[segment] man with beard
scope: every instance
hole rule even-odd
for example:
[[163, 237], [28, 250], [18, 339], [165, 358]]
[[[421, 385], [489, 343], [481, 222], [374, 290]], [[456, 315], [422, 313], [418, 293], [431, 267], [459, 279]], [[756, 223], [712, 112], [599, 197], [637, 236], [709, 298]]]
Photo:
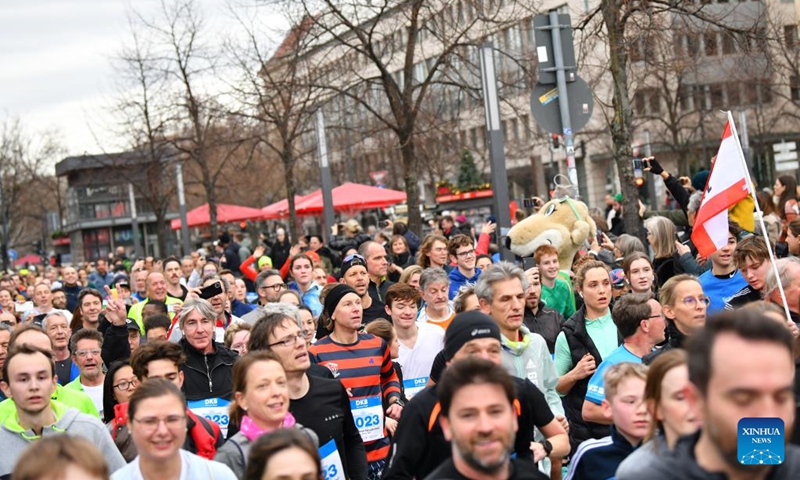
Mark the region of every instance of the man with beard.
[[62, 282], [62, 287], [67, 299], [66, 310], [73, 312], [78, 305], [78, 296], [83, 287], [78, 284], [79, 279], [77, 270], [70, 266], [62, 268], [61, 272]]
[[63, 310], [67, 311], [67, 298], [65, 293], [62, 288], [57, 288], [52, 291], [52, 304], [55, 309]]
[[169, 257], [164, 262], [164, 275], [166, 282], [167, 295], [173, 298], [185, 301], [188, 290], [181, 282], [183, 272], [182, 270], [180, 261], [175, 257]]
[[72, 362], [72, 355], [69, 349], [70, 338], [72, 333], [66, 318], [61, 312], [51, 312], [44, 318], [42, 327], [50, 338], [53, 348], [54, 360], [58, 382], [64, 386], [79, 376], [79, 370], [76, 364]]
[[[441, 406], [437, 397], [439, 384], [434, 384], [421, 391], [409, 401], [392, 440], [392, 450], [393, 454], [383, 480], [427, 478], [452, 452], [439, 421]], [[545, 454], [551, 458], [561, 458], [569, 452], [568, 438], [565, 430], [555, 418], [540, 390], [527, 379], [513, 378], [516, 388], [515, 403], [517, 410], [519, 428], [513, 442], [513, 450], [517, 458], [530, 462], [538, 462]], [[460, 313], [445, 334], [444, 358], [449, 366], [470, 357], [482, 358], [500, 366], [502, 362], [502, 349], [500, 329], [490, 316], [476, 310]], [[546, 439], [532, 448], [534, 426], [540, 429]]]
[[102, 419], [103, 415], [103, 385], [105, 377], [101, 355], [103, 340], [103, 335], [99, 331], [85, 328], [76, 332], [70, 343], [73, 354], [73, 362], [78, 366], [80, 373], [77, 378], [65, 386], [65, 388], [81, 391], [90, 396]]
[[147, 295], [145, 299], [131, 306], [128, 312], [128, 317], [139, 325], [140, 329], [140, 335], [144, 335], [144, 325], [142, 317], [142, 311], [149, 301], [156, 300], [163, 302], [167, 305], [170, 319], [173, 319], [175, 315], [175, 306], [183, 304], [181, 300], [168, 296], [166, 281], [163, 274], [158, 271], [153, 271], [147, 274], [145, 286]]
[[541, 335], [545, 340], [551, 355], [555, 354], [555, 345], [556, 339], [561, 330], [564, 320], [560, 313], [551, 308], [547, 307], [541, 300], [541, 279], [538, 267], [534, 267], [527, 270], [525, 274], [528, 283], [528, 287], [526, 291], [526, 296], [523, 323], [533, 333]]
[[[795, 372], [792, 335], [786, 326], [758, 312], [742, 309], [724, 312], [710, 319], [688, 342], [690, 384], [685, 391], [692, 407], [701, 414], [704, 423], [698, 433], [681, 438], [671, 454], [655, 457], [647, 475], [648, 480], [725, 478], [733, 480], [795, 479], [800, 477], [800, 448], [786, 443], [784, 457], [777, 460], [777, 465], [767, 459], [761, 464], [742, 465], [738, 453], [738, 424], [741, 419], [751, 417], [782, 419], [785, 432], [791, 432], [795, 419], [795, 398], [793, 394], [793, 380]], [[632, 480], [627, 477], [616, 477], [620, 480]]]
[[361, 298], [361, 304], [363, 308], [362, 327], [379, 318], [384, 318], [386, 315], [383, 303], [374, 299], [369, 293], [370, 278], [368, 272], [366, 259], [360, 255], [354, 254], [346, 258], [341, 267], [341, 278], [340, 282], [352, 287]]
[[249, 313], [241, 317], [242, 321], [252, 325], [264, 314], [263, 307], [269, 303], [275, 303], [279, 302], [281, 296], [288, 288], [278, 270], [268, 269], [259, 273], [254, 282], [255, 287], [258, 297], [257, 304], [259, 306]]
[[424, 478], [432, 480], [444, 478], [474, 480], [490, 478], [515, 479], [547, 479], [548, 477], [531, 466], [529, 461], [511, 457], [518, 424], [515, 413], [516, 391], [514, 381], [501, 366], [480, 358], [470, 358], [456, 362], [446, 370], [438, 387], [441, 410], [440, 423], [446, 439], [451, 442], [452, 457]]

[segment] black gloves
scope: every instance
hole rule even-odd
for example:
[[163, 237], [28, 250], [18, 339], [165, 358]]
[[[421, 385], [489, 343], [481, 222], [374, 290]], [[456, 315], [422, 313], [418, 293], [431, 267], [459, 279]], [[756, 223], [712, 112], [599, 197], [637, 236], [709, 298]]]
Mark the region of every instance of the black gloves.
[[655, 175], [659, 175], [665, 171], [662, 167], [655, 158], [656, 157], [651, 157], [648, 161], [649, 169], [650, 167], [650, 172]]

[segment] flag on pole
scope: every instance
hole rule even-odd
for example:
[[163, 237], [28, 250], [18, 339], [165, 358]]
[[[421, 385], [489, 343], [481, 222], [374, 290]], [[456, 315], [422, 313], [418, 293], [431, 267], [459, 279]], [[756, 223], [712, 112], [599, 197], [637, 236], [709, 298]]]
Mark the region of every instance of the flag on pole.
[[749, 195], [748, 174], [737, 136], [733, 134], [730, 115], [725, 127], [722, 141], [707, 181], [699, 209], [696, 214], [691, 238], [701, 256], [706, 257], [723, 247], [728, 242], [728, 209]]

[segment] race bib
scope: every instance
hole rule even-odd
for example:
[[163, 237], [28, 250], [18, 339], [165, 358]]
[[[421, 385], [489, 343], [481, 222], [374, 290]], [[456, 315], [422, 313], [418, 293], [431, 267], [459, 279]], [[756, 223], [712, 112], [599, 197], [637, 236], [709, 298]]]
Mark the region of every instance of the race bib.
[[361, 436], [363, 442], [375, 441], [384, 437], [384, 417], [382, 409], [382, 402], [380, 396], [374, 396], [350, 400], [352, 414], [354, 418], [355, 424]]
[[411, 399], [415, 395], [421, 391], [426, 387], [428, 381], [428, 377], [420, 377], [422, 378], [406, 379], [403, 382], [406, 398]]
[[319, 448], [319, 453], [321, 460], [322, 471], [324, 480], [346, 480], [344, 473], [343, 464], [334, 439], [331, 439], [329, 442]]
[[202, 400], [188, 401], [188, 408], [196, 415], [201, 416], [218, 424], [221, 430], [223, 438], [227, 437], [227, 433], [229, 422], [229, 401], [221, 398], [210, 398]]

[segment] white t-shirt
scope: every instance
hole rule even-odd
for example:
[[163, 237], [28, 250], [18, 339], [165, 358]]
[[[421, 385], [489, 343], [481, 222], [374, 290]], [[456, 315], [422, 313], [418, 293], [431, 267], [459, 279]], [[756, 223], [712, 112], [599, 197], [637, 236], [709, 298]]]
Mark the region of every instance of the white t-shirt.
[[101, 418], [103, 417], [103, 409], [104, 411], [103, 400], [104, 395], [103, 392], [103, 385], [95, 386], [88, 386], [81, 384], [84, 392], [90, 397], [93, 402], [99, 413]]
[[411, 398], [420, 388], [426, 384], [429, 377], [434, 359], [444, 346], [444, 330], [437, 326], [426, 323], [417, 323], [418, 331], [417, 338], [413, 349], [406, 347], [400, 340], [399, 355], [396, 361], [401, 365], [407, 397]]

